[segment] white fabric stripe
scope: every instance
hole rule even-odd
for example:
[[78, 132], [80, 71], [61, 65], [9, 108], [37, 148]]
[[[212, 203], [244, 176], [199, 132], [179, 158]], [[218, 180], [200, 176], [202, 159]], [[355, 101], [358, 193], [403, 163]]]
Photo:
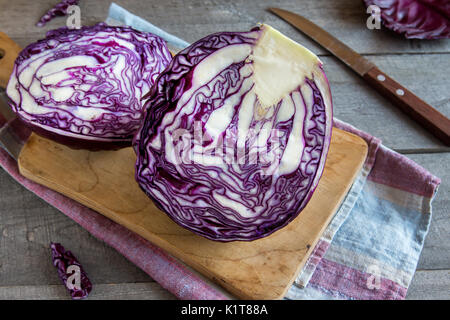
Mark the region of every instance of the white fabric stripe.
[[306, 288], [299, 288], [295, 286], [291, 286], [291, 287], [286, 294], [284, 299], [289, 300], [347, 300], [347, 297], [340, 297], [335, 294], [322, 292], [321, 290], [315, 288], [310, 286]]
[[376, 266], [380, 272], [379, 276], [397, 283], [407, 288], [412, 280], [413, 274], [395, 268], [378, 260], [360, 253], [356, 253], [345, 248], [333, 244], [327, 251], [324, 258], [333, 262], [364, 272], [369, 272], [367, 267]]
[[431, 211], [430, 203], [431, 205], [431, 199], [426, 197], [415, 194], [395, 188], [382, 184], [368, 180], [364, 189], [368, 191], [374, 195], [378, 198], [388, 201], [395, 204], [409, 209], [416, 210], [425, 214], [429, 214]]
[[[346, 219], [353, 208], [366, 183], [367, 177], [372, 169], [373, 165], [365, 164], [360, 173], [355, 180], [344, 200], [334, 217], [322, 235], [319, 241], [331, 242], [334, 236]], [[309, 258], [303, 268], [292, 285], [302, 288], [306, 287], [314, 272], [317, 266]]]

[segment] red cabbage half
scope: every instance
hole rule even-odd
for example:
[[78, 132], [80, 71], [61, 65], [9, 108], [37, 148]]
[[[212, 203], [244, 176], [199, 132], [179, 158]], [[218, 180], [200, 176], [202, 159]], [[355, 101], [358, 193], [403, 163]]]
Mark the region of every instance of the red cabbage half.
[[402, 34], [407, 38], [428, 39], [450, 38], [450, 0], [364, 0], [366, 6], [375, 5], [381, 8], [381, 16], [383, 24], [389, 29]]
[[285, 226], [296, 217], [308, 202], [322, 174], [330, 141], [332, 125], [332, 106], [330, 89], [320, 59], [308, 50], [267, 25], [262, 25], [247, 32], [223, 32], [207, 36], [177, 54], [169, 66], [158, 78], [149, 95], [144, 122], [135, 138], [134, 146], [137, 153], [136, 178], [140, 186], [152, 200], [178, 224], [202, 236], [216, 241], [253, 240], [264, 237]]
[[105, 24], [99, 24], [91, 27], [84, 27], [78, 30], [65, 28], [49, 31], [46, 38], [28, 46], [19, 54], [7, 87], [7, 94], [10, 99], [11, 106], [21, 119], [37, 133], [73, 147], [83, 147], [97, 149], [105, 149], [131, 145], [132, 138], [141, 123], [143, 115], [143, 107], [142, 96], [149, 91], [160, 72], [164, 70], [171, 60], [171, 55], [164, 41], [153, 34], [140, 32], [129, 27], [112, 27]]

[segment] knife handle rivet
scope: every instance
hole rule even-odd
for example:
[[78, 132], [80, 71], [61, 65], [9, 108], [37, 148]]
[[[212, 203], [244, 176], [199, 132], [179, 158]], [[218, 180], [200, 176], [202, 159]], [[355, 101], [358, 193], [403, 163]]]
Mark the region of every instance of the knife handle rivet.
[[397, 95], [402, 96], [404, 95], [404, 90], [400, 89], [397, 89], [396, 92]]
[[380, 73], [377, 77], [378, 80], [381, 81], [381, 82], [386, 80], [385, 76], [381, 74]]

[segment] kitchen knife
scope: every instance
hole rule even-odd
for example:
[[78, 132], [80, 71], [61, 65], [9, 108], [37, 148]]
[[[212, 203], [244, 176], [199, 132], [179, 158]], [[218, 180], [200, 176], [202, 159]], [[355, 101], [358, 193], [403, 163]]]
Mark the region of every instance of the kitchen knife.
[[330, 52], [367, 81], [371, 86], [388, 99], [439, 139], [446, 145], [450, 147], [450, 120], [441, 113], [415, 95], [379, 69], [372, 63], [321, 28], [305, 18], [292, 12], [277, 8], [269, 8], [270, 11], [295, 27], [314, 40]]

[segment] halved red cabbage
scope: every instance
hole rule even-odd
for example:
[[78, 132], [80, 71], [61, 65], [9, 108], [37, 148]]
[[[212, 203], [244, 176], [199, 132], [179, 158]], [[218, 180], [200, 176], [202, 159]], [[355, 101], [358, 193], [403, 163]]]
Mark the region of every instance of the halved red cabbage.
[[331, 136], [332, 122], [332, 105], [330, 89], [320, 61], [313, 53], [267, 25], [261, 25], [248, 32], [223, 32], [207, 36], [177, 54], [169, 66], [158, 78], [149, 95], [144, 122], [135, 138], [134, 145], [137, 154], [136, 178], [140, 186], [159, 208], [181, 226], [212, 240], [223, 241], [243, 240], [248, 241], [264, 237], [285, 226], [296, 217], [309, 201], [323, 171]]
[[366, 6], [377, 5], [381, 10], [382, 23], [389, 29], [402, 34], [407, 38], [426, 39], [431, 39], [450, 38], [450, 0], [364, 0]]
[[22, 120], [36, 132], [59, 142], [74, 147], [101, 149], [115, 148], [130, 145], [134, 134], [139, 127], [143, 116], [143, 95], [148, 92], [159, 74], [171, 62], [171, 55], [164, 40], [152, 34], [140, 32], [129, 27], [112, 27], [105, 24], [99, 24], [94, 26], [71, 30], [66, 28], [49, 31], [46, 38], [29, 45], [19, 54], [7, 87], [7, 93], [12, 108]]

